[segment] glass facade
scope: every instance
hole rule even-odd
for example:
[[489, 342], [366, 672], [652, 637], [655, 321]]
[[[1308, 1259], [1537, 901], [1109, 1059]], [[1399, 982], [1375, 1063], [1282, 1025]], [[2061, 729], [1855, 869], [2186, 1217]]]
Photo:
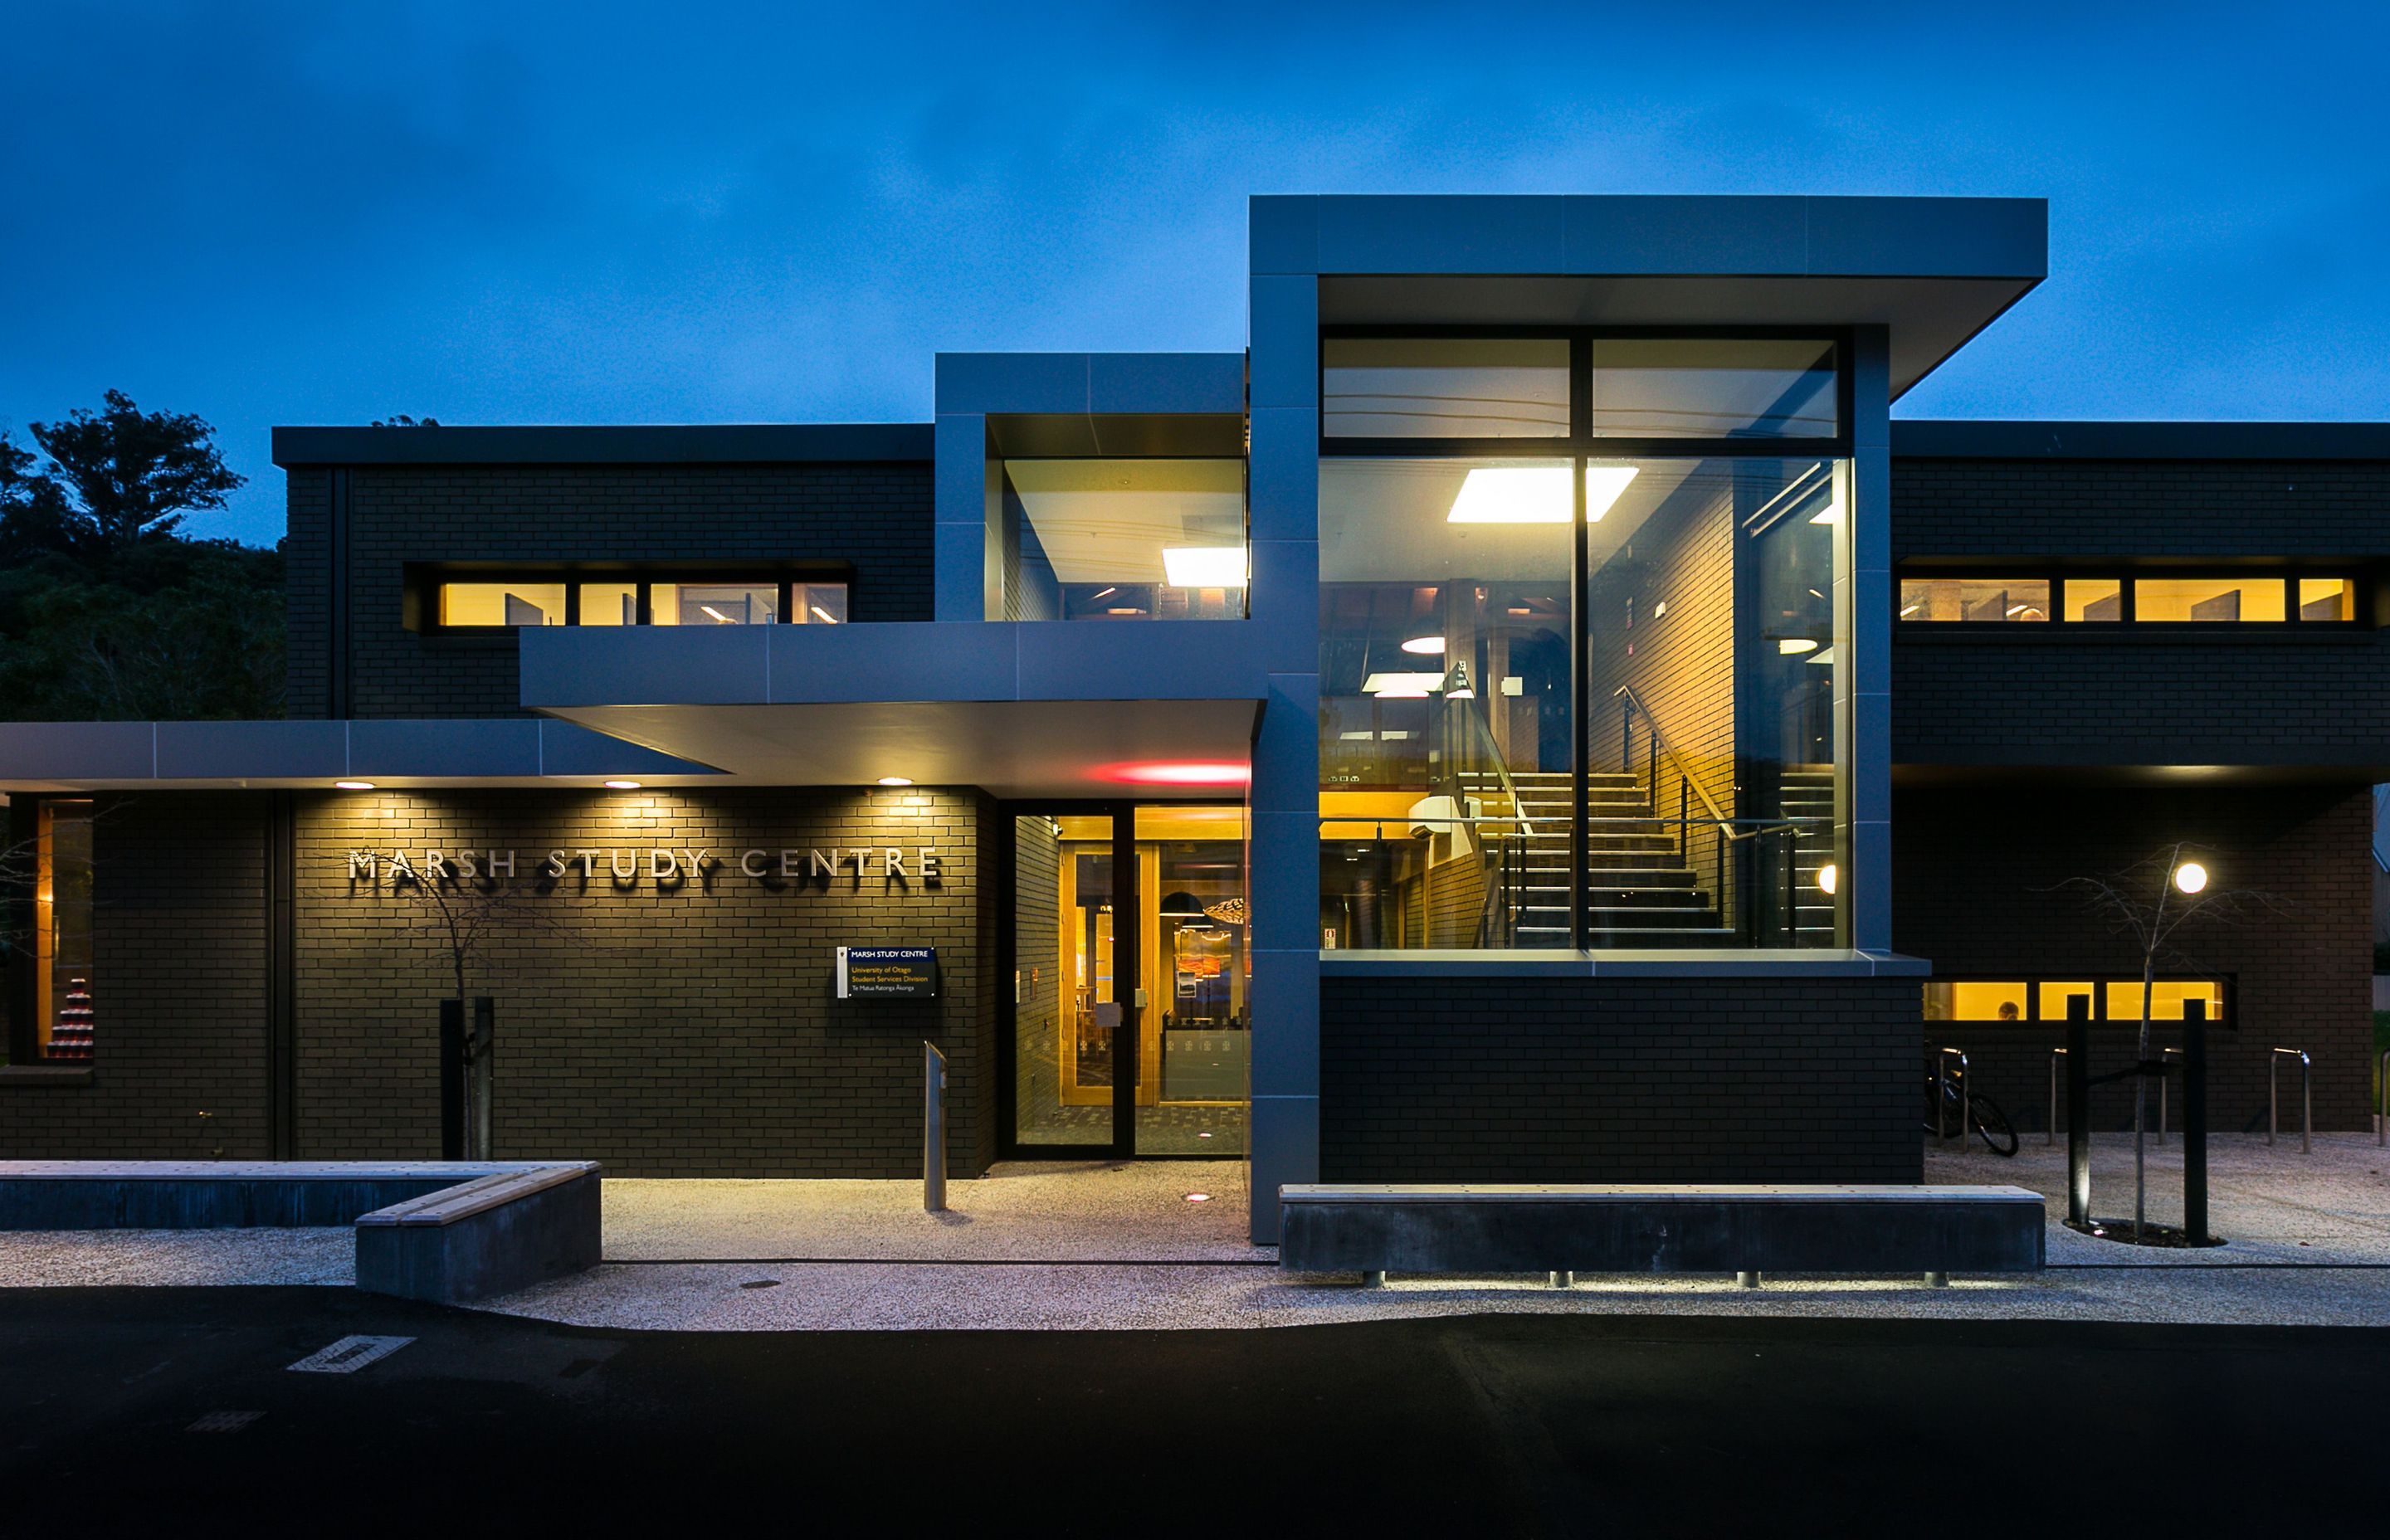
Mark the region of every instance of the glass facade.
[[1715, 438], [1824, 439], [1835, 437], [1841, 429], [1835, 345], [1817, 340], [1597, 338], [1591, 342], [1590, 431], [1600, 437], [1692, 439]]
[[1003, 620], [1220, 620], [1243, 618], [1249, 570], [1244, 468], [1242, 460], [1157, 459], [1008, 459], [1000, 464]]
[[[1330, 337], [1323, 340], [1323, 434], [1319, 481], [1321, 943], [1324, 949], [1767, 948], [1842, 944], [1844, 790], [1838, 749], [1847, 626], [1849, 467], [1842, 457], [1705, 449], [1701, 438], [1831, 438], [1842, 425], [1832, 342], [1589, 337], [1511, 340]], [[1510, 437], [1558, 435], [1557, 453], [1488, 455], [1482, 441], [1497, 419]], [[1684, 439], [1684, 449], [1621, 455], [1605, 439]], [[1387, 403], [1427, 403], [1415, 421], [1395, 423]], [[1497, 400], [1520, 410], [1499, 418], [1481, 409]]]
[[[1245, 935], [1246, 826], [1241, 808], [1158, 805], [1135, 809], [1127, 831], [1114, 813], [1070, 811], [1014, 817], [1014, 1144], [1027, 1149], [1097, 1149], [1142, 1155], [1229, 1157], [1243, 1155], [1251, 1053], [1251, 961]], [[1121, 869], [1123, 833], [1133, 865]]]
[[1323, 432], [1330, 438], [1508, 438], [1566, 437], [1570, 430], [1570, 348], [1565, 339], [1370, 338], [1323, 339], [1321, 396]]

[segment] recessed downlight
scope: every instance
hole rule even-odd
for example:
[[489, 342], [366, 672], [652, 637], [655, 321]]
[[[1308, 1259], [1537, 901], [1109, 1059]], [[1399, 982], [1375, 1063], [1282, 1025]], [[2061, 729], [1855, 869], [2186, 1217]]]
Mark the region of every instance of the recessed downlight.
[[618, 790], [632, 790], [641, 789], [642, 783], [636, 780], [616, 778], [604, 780], [601, 784], [605, 789]]
[[895, 788], [908, 787], [916, 784], [910, 777], [890, 776], [879, 777], [876, 783], [881, 787]]
[[333, 782], [336, 789], [344, 790], [358, 791], [376, 789], [376, 784], [369, 781], [351, 779], [345, 779]]
[[1408, 638], [1401, 643], [1401, 650], [1409, 654], [1426, 656], [1443, 656], [1446, 649], [1446, 638], [1439, 634]]

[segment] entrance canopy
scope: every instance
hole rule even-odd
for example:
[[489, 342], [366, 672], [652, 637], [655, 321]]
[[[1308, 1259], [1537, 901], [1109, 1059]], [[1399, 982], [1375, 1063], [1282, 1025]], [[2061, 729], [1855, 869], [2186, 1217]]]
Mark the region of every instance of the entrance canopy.
[[719, 627], [683, 631], [546, 628], [522, 634], [522, 702], [527, 707], [648, 750], [711, 766], [733, 783], [866, 785], [894, 776], [921, 784], [970, 785], [1015, 798], [1214, 799], [1241, 792], [1267, 682], [1251, 628], [1240, 621], [1160, 625], [1027, 622]]

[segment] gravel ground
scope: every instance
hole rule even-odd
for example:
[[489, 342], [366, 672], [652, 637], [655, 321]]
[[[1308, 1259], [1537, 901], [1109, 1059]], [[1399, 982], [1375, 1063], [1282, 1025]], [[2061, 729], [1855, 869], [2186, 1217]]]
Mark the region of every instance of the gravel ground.
[[1236, 1261], [1275, 1255], [1247, 1242], [1246, 1168], [1241, 1161], [1147, 1161], [1143, 1162], [1000, 1162], [980, 1179], [948, 1183], [946, 1213], [925, 1213], [919, 1181], [762, 1181], [687, 1179], [609, 1179], [604, 1189], [606, 1256], [618, 1260], [776, 1258], [991, 1261]]
[[[2052, 1213], [2048, 1250], [2049, 1263], [2092, 1265], [2248, 1265], [2255, 1263], [2390, 1265], [2390, 1150], [2378, 1146], [2370, 1134], [2326, 1134], [2316, 1136], [2312, 1154], [2302, 1154], [2294, 1136], [2268, 1149], [2261, 1136], [2214, 1136], [2209, 1141], [2210, 1229], [2228, 1244], [2198, 1250], [2159, 1250], [2095, 1239], [2063, 1226], [2066, 1147], [2026, 1135], [2012, 1160], [1993, 1155], [1978, 1141], [1964, 1154], [1927, 1148], [1924, 1181], [2005, 1183], [2042, 1193]], [[2133, 1201], [2131, 1137], [2127, 1135], [2101, 1135], [2092, 1141], [2092, 1216], [2130, 1219]], [[2149, 1219], [2172, 1224], [2181, 1221], [2182, 1149], [2178, 1136], [2165, 1146], [2148, 1145]]]
[[232, 1229], [0, 1232], [0, 1287], [229, 1285], [352, 1285], [354, 1280], [354, 1233], [347, 1227]]
[[[2326, 1135], [2311, 1154], [2236, 1136], [2211, 1142], [2212, 1226], [2229, 1244], [2197, 1251], [2133, 1248], [2049, 1226], [2050, 1271], [2033, 1278], [1959, 1278], [1946, 1290], [1910, 1280], [1782, 1275], [1754, 1292], [1722, 1278], [1580, 1277], [1573, 1290], [1550, 1290], [1543, 1278], [1394, 1279], [1385, 1290], [1361, 1291], [1348, 1278], [1279, 1275], [1271, 1251], [1243, 1240], [1245, 1169], [1240, 1162], [1013, 1163], [949, 1187], [950, 1213], [924, 1213], [918, 1182], [607, 1181], [606, 1266], [493, 1303], [497, 1312], [590, 1327], [729, 1330], [1066, 1329], [1239, 1328], [1459, 1314], [1549, 1313], [2078, 1320], [2235, 1324], [2390, 1325], [2390, 1155], [2365, 1135]], [[341, 1229], [73, 1232], [0, 1236], [0, 1286], [119, 1284], [351, 1284], [353, 1235]], [[1927, 1150], [1925, 1181], [2011, 1183], [2041, 1191], [2062, 1213], [2065, 1151], [2028, 1139], [2016, 1159]], [[2094, 1214], [2130, 1213], [2130, 1139], [2105, 1136], [2094, 1143]], [[2180, 1148], [2151, 1148], [2152, 1219], [2179, 1218]]]

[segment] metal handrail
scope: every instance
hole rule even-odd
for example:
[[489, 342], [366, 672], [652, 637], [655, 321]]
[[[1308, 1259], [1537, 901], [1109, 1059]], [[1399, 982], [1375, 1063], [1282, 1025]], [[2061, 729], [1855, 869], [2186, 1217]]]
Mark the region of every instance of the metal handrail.
[[[1647, 733], [1677, 771], [1682, 783], [1690, 785], [1694, 793], [1711, 815], [1711, 821], [1723, 825], [1732, 823], [1705, 789], [1690, 776], [1681, 758], [1668, 742], [1654, 714], [1629, 685], [1622, 685], [1613, 691], [1613, 699], [1624, 698], [1631, 708], [1643, 713]], [[1652, 788], [1652, 794], [1656, 803], [1657, 789]]]
[[2312, 1117], [2311, 1077], [2311, 1061], [2305, 1050], [2278, 1047], [2271, 1050], [2269, 1065], [2268, 1146], [2276, 1144], [2278, 1126], [2278, 1072], [2283, 1057], [2295, 1058], [2300, 1065], [2303, 1109], [2302, 1153], [2311, 1153]]
[[1475, 726], [1490, 755], [1497, 778], [1510, 804], [1523, 834], [1532, 839], [1535, 833], [1533, 823], [1525, 815], [1505, 756], [1491, 732], [1490, 725], [1473, 693], [1461, 702], [1464, 706], [1463, 717]]
[[1960, 1119], [1959, 1144], [1962, 1154], [1966, 1148], [1968, 1135], [1971, 1130], [1967, 1090], [1969, 1068], [1967, 1055], [1960, 1048], [1944, 1045], [1938, 1050], [1935, 1082], [1935, 1123], [1939, 1148], [1947, 1148], [1947, 1136], [1941, 1136], [1944, 1086], [1948, 1084], [1950, 1057], [1955, 1056], [1958, 1060]]

